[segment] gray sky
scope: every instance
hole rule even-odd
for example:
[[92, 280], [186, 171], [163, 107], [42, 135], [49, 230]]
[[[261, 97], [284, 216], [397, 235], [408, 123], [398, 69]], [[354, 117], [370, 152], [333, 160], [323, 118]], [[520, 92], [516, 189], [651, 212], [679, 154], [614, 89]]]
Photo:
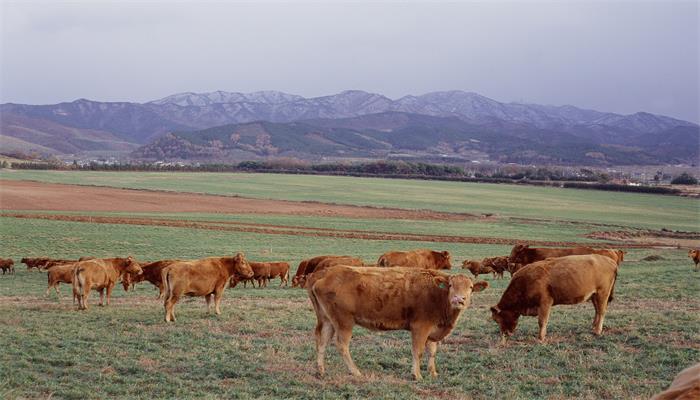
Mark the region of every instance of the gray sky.
[[104, 101], [148, 101], [178, 92], [279, 90], [309, 97], [332, 94], [349, 88], [381, 93], [393, 98], [432, 91], [459, 89], [478, 93], [502, 102], [516, 101], [560, 105], [564, 104], [622, 113], [646, 111], [698, 122], [699, 18], [698, 1], [610, 1], [558, 2], [506, 1], [446, 3], [430, 2], [394, 2], [374, 3], [344, 2], [304, 3], [162, 2], [10, 2], [2, 0], [0, 53], [0, 102], [46, 104], [85, 98]]

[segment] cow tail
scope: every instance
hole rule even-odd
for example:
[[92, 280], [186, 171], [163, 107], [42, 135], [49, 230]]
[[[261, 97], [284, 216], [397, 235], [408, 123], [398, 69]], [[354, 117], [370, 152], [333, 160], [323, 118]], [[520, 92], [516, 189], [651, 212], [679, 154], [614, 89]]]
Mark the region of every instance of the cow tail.
[[84, 271], [79, 267], [74, 269], [74, 281], [76, 282], [77, 290], [77, 294], [82, 297], [84, 294], [85, 279], [83, 274], [80, 272]]
[[165, 300], [169, 299], [171, 294], [171, 288], [170, 273], [169, 269], [165, 268], [161, 273], [161, 277], [164, 287], [165, 290], [164, 297]]
[[617, 278], [618, 270], [616, 267], [615, 271], [614, 278], [609, 296], [608, 301], [609, 302], [613, 301], [614, 297], [614, 291], [615, 285]]

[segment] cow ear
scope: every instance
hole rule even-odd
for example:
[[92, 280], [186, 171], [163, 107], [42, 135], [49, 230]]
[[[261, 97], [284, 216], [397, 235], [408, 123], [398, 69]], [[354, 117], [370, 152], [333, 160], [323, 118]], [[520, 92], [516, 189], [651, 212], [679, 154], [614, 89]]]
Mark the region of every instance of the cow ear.
[[450, 255], [449, 251], [444, 251], [442, 252], [443, 256], [447, 257], [451, 256]]
[[472, 289], [473, 292], [479, 292], [484, 290], [489, 286], [488, 282], [484, 281], [480, 281], [475, 283]]
[[447, 277], [441, 276], [435, 276], [434, 279], [436, 286], [442, 289], [448, 289], [450, 286], [449, 280]]

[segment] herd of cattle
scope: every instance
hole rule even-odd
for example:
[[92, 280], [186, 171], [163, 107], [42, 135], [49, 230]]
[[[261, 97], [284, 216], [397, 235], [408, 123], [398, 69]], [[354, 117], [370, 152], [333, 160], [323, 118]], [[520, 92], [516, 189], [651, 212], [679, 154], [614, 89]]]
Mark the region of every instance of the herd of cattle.
[[[411, 251], [391, 251], [380, 256], [376, 264], [367, 265], [358, 257], [326, 255], [302, 260], [292, 280], [292, 287], [306, 288], [317, 318], [315, 331], [318, 373], [323, 375], [325, 371], [325, 348], [333, 337], [347, 367], [353, 375], [361, 375], [350, 355], [349, 346], [354, 324], [373, 330], [407, 330], [411, 332], [413, 361], [412, 372], [415, 379], [421, 379], [420, 362], [425, 349], [428, 353], [428, 372], [436, 377], [435, 356], [438, 343], [453, 330], [461, 314], [470, 304], [472, 293], [483, 291], [490, 285], [485, 281], [473, 281], [464, 274], [450, 275], [439, 270], [452, 269], [450, 252], [420, 249]], [[520, 316], [537, 316], [539, 325], [538, 339], [544, 342], [552, 305], [577, 304], [590, 300], [596, 310], [592, 328], [595, 335], [601, 335], [608, 303], [613, 300], [618, 269], [624, 258], [624, 251], [584, 247], [564, 248], [531, 248], [526, 245], [515, 245], [508, 256], [486, 258], [481, 261], [463, 261], [462, 268], [470, 271], [477, 280], [480, 274], [492, 274], [497, 278], [502, 278], [506, 270], [511, 274], [511, 281], [497, 304], [490, 308], [492, 318], [499, 326], [503, 343], [514, 333]], [[265, 287], [270, 279], [280, 278], [280, 286], [287, 286], [291, 267], [285, 262], [249, 262], [241, 252], [232, 257], [211, 257], [198, 260], [173, 259], [139, 263], [133, 257], [100, 259], [85, 257], [78, 260], [64, 260], [45, 258], [25, 258], [21, 260], [30, 269], [46, 270], [48, 274], [47, 296], [53, 287], [58, 295], [58, 283], [71, 284], [78, 309], [87, 310], [90, 290], [100, 292], [100, 305], [109, 304], [113, 288], [119, 281], [127, 291], [137, 283], [147, 281], [155, 286], [164, 302], [166, 322], [175, 321], [175, 306], [182, 296], [205, 297], [208, 312], [214, 299], [215, 313], [220, 315], [220, 303], [226, 287], [235, 287], [242, 282]], [[2, 272], [14, 272], [14, 261], [0, 258]], [[697, 267], [700, 262], [700, 250], [690, 250], [689, 255]]]

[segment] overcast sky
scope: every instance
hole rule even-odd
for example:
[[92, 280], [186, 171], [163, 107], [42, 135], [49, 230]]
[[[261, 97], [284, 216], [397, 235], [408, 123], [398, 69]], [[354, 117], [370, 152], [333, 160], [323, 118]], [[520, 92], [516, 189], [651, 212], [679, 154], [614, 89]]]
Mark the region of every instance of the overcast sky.
[[622, 113], [646, 111], [698, 122], [699, 16], [698, 1], [623, 1], [547, 2], [513, 1], [445, 3], [435, 2], [386, 3], [332, 2], [319, 3], [149, 2], [10, 2], [2, 0], [0, 53], [0, 102], [46, 104], [85, 98], [104, 101], [148, 101], [179, 92], [278, 90], [310, 97], [331, 94], [348, 89], [362, 89], [396, 98], [406, 95], [456, 89], [476, 92], [502, 102], [516, 101], [558, 105], [571, 104], [582, 107]]

